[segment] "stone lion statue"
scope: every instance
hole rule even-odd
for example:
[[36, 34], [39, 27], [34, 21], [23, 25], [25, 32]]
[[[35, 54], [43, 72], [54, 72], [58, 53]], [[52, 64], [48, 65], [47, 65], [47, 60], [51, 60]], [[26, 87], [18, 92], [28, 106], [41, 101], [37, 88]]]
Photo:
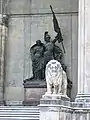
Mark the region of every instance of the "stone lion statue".
[[48, 91], [44, 94], [61, 94], [66, 95], [67, 93], [67, 77], [65, 72], [62, 68], [61, 63], [56, 60], [51, 60], [47, 63], [46, 68], [45, 74], [46, 76], [47, 90]]

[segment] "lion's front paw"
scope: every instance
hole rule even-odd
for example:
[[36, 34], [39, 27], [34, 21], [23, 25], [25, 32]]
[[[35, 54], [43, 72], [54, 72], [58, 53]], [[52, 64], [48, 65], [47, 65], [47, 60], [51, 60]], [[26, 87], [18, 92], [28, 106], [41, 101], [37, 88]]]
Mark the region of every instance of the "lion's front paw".
[[58, 94], [56, 93], [58, 92], [53, 92], [54, 95]]
[[45, 95], [51, 95], [53, 93], [51, 92], [46, 92]]

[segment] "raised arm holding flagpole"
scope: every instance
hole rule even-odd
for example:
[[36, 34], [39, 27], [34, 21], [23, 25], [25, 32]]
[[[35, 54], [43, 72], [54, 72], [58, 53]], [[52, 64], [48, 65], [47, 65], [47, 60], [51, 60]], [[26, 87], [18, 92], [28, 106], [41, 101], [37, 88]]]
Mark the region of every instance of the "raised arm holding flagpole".
[[58, 35], [54, 38], [57, 40], [58, 40], [58, 42], [62, 44], [63, 50], [65, 54], [65, 49], [63, 44], [63, 40], [60, 28], [56, 17], [51, 5], [50, 6], [53, 16], [53, 21], [54, 29], [57, 34]]

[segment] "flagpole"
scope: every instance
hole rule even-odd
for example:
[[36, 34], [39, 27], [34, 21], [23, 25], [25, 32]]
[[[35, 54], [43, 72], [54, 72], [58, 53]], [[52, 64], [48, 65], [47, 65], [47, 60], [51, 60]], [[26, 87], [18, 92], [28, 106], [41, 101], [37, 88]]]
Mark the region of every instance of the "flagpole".
[[[57, 34], [57, 38], [58, 37], [60, 38], [56, 40], [58, 40], [58, 42], [62, 42], [61, 43], [64, 53], [66, 53], [65, 50], [63, 43], [63, 40], [61, 32], [57, 19], [53, 10], [52, 6], [50, 4], [50, 8], [51, 10], [53, 15], [53, 19], [54, 29]], [[58, 35], [59, 35], [60, 36], [58, 36]]]

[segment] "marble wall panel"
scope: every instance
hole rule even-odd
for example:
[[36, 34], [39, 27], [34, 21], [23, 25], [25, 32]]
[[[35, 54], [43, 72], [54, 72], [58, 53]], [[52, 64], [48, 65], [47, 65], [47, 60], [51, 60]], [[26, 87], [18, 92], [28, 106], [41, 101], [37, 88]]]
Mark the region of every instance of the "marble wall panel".
[[6, 64], [5, 62], [6, 67], [5, 72], [5, 93], [4, 97], [5, 95], [5, 100], [23, 100], [24, 93], [23, 88], [23, 80], [24, 64], [24, 35], [23, 37], [24, 33], [23, 31], [24, 29], [23, 19], [21, 18], [14, 18], [9, 19], [9, 25], [8, 38], [6, 46], [6, 54], [5, 59], [6, 57]]
[[23, 71], [24, 67], [23, 69], [24, 57], [24, 38], [23, 34], [24, 36], [24, 30], [23, 32], [24, 28], [23, 19], [21, 18], [16, 18], [12, 19], [9, 19], [9, 33], [6, 48], [7, 46], [6, 51], [7, 51], [6, 54], [6, 82], [7, 82], [6, 86], [15, 86], [19, 85], [17, 86], [22, 86], [23, 76]]
[[78, 0], [9, 0], [8, 7], [8, 13], [11, 14], [23, 14], [38, 13], [51, 13], [50, 8], [49, 6], [52, 5], [56, 13], [57, 12], [77, 12], [78, 8], [77, 10], [78, 6]]

